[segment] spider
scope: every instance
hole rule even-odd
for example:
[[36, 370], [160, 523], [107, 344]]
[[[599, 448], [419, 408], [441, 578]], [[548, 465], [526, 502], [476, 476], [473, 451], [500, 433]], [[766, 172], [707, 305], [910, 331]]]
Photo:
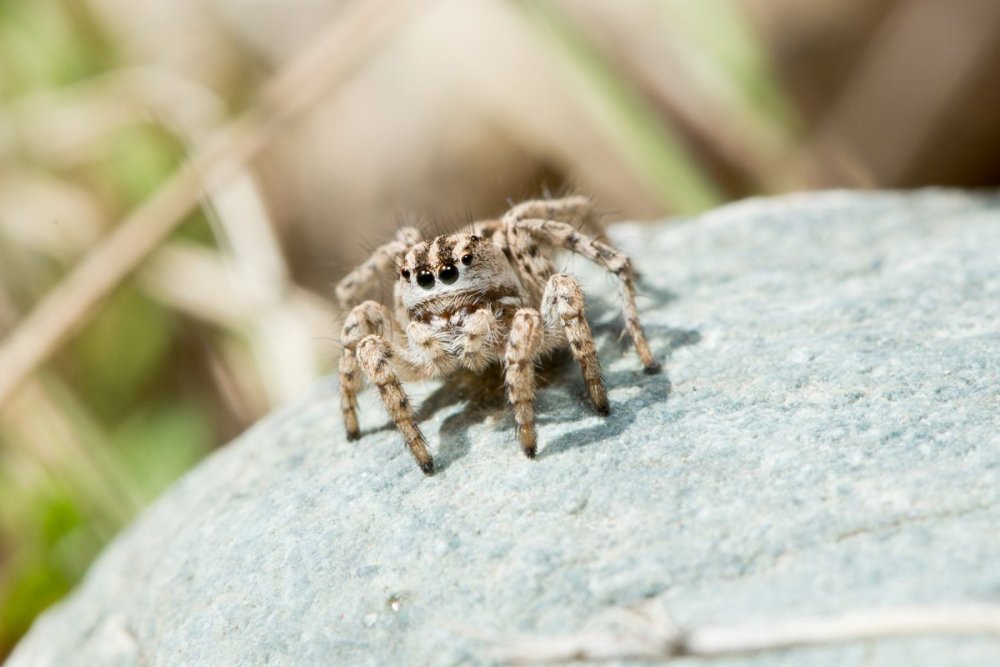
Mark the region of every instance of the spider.
[[[602, 416], [611, 412], [592, 333], [585, 317], [585, 301], [580, 285], [572, 275], [554, 272], [552, 255], [561, 250], [581, 254], [617, 277], [626, 326], [647, 374], [660, 371], [643, 332], [635, 302], [634, 276], [630, 259], [605, 241], [590, 199], [581, 195], [552, 200], [529, 200], [512, 207], [501, 219], [475, 222], [455, 234], [422, 240], [416, 228], [401, 228], [395, 239], [376, 249], [370, 258], [340, 281], [335, 296], [348, 314], [342, 329], [343, 352], [339, 366], [341, 403], [348, 440], [358, 439], [357, 398], [363, 379], [376, 386], [388, 413], [423, 473], [433, 475], [435, 466], [401, 381], [430, 378], [447, 378], [465, 368], [478, 373], [497, 363], [502, 366], [508, 399], [513, 406], [519, 442], [526, 457], [535, 458], [537, 447], [535, 423], [535, 363], [557, 349], [568, 347], [581, 368], [592, 406]], [[395, 321], [386, 305], [370, 300], [354, 305], [380, 277], [391, 272], [397, 275], [394, 289]]]

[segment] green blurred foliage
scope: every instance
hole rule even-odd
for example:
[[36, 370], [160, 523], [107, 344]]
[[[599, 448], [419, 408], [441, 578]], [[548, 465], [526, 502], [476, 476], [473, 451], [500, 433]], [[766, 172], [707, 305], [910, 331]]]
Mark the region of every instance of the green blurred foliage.
[[116, 454], [128, 472], [128, 478], [133, 485], [141, 505], [150, 502], [208, 452], [214, 443], [215, 435], [204, 409], [191, 401], [151, 401], [121, 422], [111, 436]]
[[0, 489], [5, 501], [0, 516], [0, 527], [5, 535], [14, 535], [18, 542], [4, 569], [4, 578], [0, 580], [0, 647], [9, 647], [25, 631], [39, 611], [63, 596], [82, 575], [90, 561], [99, 551], [103, 543], [71, 490], [54, 483], [25, 488], [14, 484], [12, 480], [0, 478]]
[[9, 95], [25, 91], [59, 87], [85, 79], [107, 69], [114, 63], [114, 50], [111, 43], [103, 39], [82, 3], [76, 0], [4, 0], [0, 5], [0, 85], [0, 94]]
[[182, 162], [183, 154], [181, 146], [162, 128], [152, 125], [122, 127], [104, 139], [102, 151], [93, 169], [94, 176], [99, 179], [102, 188], [115, 194], [116, 200], [123, 205], [124, 210], [130, 210], [154, 193], [158, 187]]
[[174, 318], [164, 307], [153, 302], [129, 285], [118, 290], [102, 308], [102, 312], [80, 332], [67, 349], [67, 358], [73, 385], [88, 387], [86, 399], [88, 405], [100, 419], [106, 422], [127, 418], [135, 408], [136, 398], [155, 388], [170, 358], [169, 352], [174, 335]]

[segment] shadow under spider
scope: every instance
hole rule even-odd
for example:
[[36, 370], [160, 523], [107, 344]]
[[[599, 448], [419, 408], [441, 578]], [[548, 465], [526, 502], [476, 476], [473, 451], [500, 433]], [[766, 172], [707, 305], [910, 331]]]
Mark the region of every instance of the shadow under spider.
[[678, 299], [679, 295], [674, 291], [666, 287], [657, 286], [646, 279], [640, 274], [637, 278], [636, 292], [638, 297], [650, 297], [657, 302], [657, 308], [661, 308]]
[[[503, 431], [509, 433], [513, 452], [520, 454], [513, 414], [507, 401], [501, 368], [495, 367], [481, 374], [464, 371], [451, 378], [422, 401], [416, 415], [419, 424], [441, 411], [465, 401], [466, 407], [444, 419], [439, 429], [439, 448], [434, 457], [438, 471], [446, 470], [451, 464], [467, 455], [471, 448], [470, 428], [494, 416]], [[702, 337], [698, 331], [646, 325], [646, 331], [655, 355], [665, 368], [660, 374], [646, 375], [639, 366], [604, 374], [608, 391], [625, 386], [639, 387], [643, 390], [625, 402], [612, 404], [612, 414], [596, 425], [564, 434], [548, 442], [540, 442], [539, 459], [616, 436], [629, 427], [640, 411], [656, 403], [667, 400], [672, 390], [669, 374], [669, 362], [675, 349], [699, 343]], [[594, 413], [578, 366], [568, 350], [557, 353], [537, 371], [538, 393], [536, 401], [537, 424], [551, 423], [554, 419], [548, 415], [558, 408], [562, 412], [576, 409], [579, 419]], [[631, 348], [631, 340], [615, 341], [619, 326], [595, 325], [595, 336], [600, 339], [599, 356], [607, 359], [619, 347]], [[556, 386], [567, 388], [564, 392], [545, 391]], [[391, 422], [377, 430], [396, 429]]]
[[[616, 304], [600, 299], [588, 306], [588, 315], [598, 348], [598, 355], [605, 363], [616, 353], [630, 356], [635, 363], [635, 367], [603, 374], [608, 391], [625, 386], [639, 387], [643, 390], [625, 402], [612, 404], [611, 414], [596, 425], [564, 434], [548, 442], [539, 440], [539, 458], [551, 456], [618, 435], [634, 422], [638, 412], [655, 403], [667, 400], [672, 390], [669, 374], [669, 364], [674, 350], [699, 343], [702, 335], [696, 330], [682, 329], [645, 323], [644, 328], [654, 355], [663, 366], [663, 371], [654, 375], [645, 374], [640, 366]], [[470, 452], [469, 429], [491, 417], [496, 418], [498, 427], [509, 434], [513, 452], [520, 454], [513, 414], [506, 397], [502, 368], [495, 366], [480, 374], [464, 370], [446, 380], [421, 401], [415, 415], [418, 424], [423, 424], [441, 411], [464, 402], [466, 407], [444, 419], [439, 429], [439, 448], [434, 458], [437, 471], [443, 471]], [[536, 370], [536, 424], [553, 423], [552, 411], [577, 411], [571, 419], [580, 419], [594, 414], [580, 369], [567, 348], [555, 353]], [[677, 294], [666, 288], [657, 288], [641, 280], [640, 293], [654, 297], [660, 305], [678, 299]], [[396, 430], [395, 425], [390, 421], [372, 431]], [[552, 386], [565, 387], [563, 392], [545, 391]]]
[[[635, 420], [640, 411], [654, 404], [667, 400], [672, 392], [672, 384], [669, 377], [669, 363], [674, 350], [699, 343], [702, 337], [698, 331], [646, 325], [645, 329], [655, 356], [663, 365], [663, 371], [653, 375], [644, 374], [641, 369], [625, 369], [603, 374], [609, 393], [615, 388], [627, 386], [639, 387], [642, 391], [622, 403], [613, 403], [610, 415], [594, 426], [565, 433], [546, 443], [541, 443], [539, 458], [543, 458], [612, 438], [624, 432]], [[584, 384], [576, 364], [561, 364], [558, 370], [563, 376], [562, 382], [573, 388], [574, 397], [579, 396], [583, 414], [592, 413]], [[631, 348], [631, 341], [618, 338], [619, 347]], [[613, 340], [600, 347], [614, 347]], [[539, 405], [539, 414], [545, 407]]]

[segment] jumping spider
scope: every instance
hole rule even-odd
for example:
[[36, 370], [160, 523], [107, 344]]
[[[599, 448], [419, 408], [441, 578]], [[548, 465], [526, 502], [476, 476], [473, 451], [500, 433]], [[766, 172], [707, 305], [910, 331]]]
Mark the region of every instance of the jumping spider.
[[[513, 404], [519, 442], [529, 459], [536, 455], [534, 363], [567, 344], [580, 365], [592, 405], [600, 415], [609, 414], [609, 405], [591, 330], [585, 318], [583, 293], [576, 278], [553, 270], [552, 255], [561, 249], [580, 254], [617, 277], [626, 326], [647, 373], [659, 372], [660, 366], [652, 357], [637, 314], [633, 271], [629, 258], [602, 240], [599, 222], [588, 197], [574, 196], [561, 199], [526, 201], [511, 208], [501, 219], [476, 222], [455, 234], [422, 241], [414, 228], [401, 229], [394, 240], [376, 249], [370, 258], [339, 282], [335, 291], [342, 308], [351, 310], [342, 328], [343, 354], [340, 363], [340, 394], [347, 435], [352, 440], [360, 437], [355, 399], [364, 379], [377, 387], [387, 411], [423, 472], [431, 476], [435, 466], [400, 380], [449, 377], [464, 368], [478, 373], [493, 364], [502, 364], [509, 401]], [[383, 275], [393, 270], [398, 277], [394, 288], [396, 321], [384, 304], [368, 300], [356, 306], [357, 300]]]

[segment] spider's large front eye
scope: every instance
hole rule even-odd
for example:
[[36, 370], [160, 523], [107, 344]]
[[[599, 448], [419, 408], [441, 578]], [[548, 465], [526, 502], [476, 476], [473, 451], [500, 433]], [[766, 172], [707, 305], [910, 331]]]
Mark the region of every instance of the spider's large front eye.
[[455, 282], [459, 276], [459, 272], [456, 266], [452, 264], [447, 264], [438, 272], [438, 277], [444, 284], [451, 284]]
[[435, 279], [433, 273], [426, 270], [417, 272], [416, 282], [425, 289], [429, 289], [434, 285]]

